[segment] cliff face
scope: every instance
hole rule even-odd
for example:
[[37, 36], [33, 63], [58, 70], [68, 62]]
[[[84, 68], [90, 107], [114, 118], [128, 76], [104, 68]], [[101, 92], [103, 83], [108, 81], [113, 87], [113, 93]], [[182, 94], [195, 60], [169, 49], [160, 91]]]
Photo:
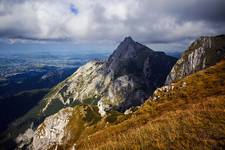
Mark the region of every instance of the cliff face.
[[208, 37], [202, 37], [198, 39], [194, 42], [191, 45], [183, 54], [181, 58], [180, 58], [172, 69], [166, 80], [166, 84], [169, 84], [186, 76], [198, 71], [206, 68], [210, 66], [214, 65], [222, 59], [225, 58], [225, 35], [220, 35], [222, 36]]
[[27, 129], [25, 133], [18, 136], [16, 140], [18, 144], [18, 148], [23, 148], [35, 150], [46, 149], [57, 149], [58, 144], [59, 145], [63, 145], [70, 142], [71, 140], [74, 141], [80, 136], [84, 129], [98, 122], [101, 118], [100, 113], [99, 115], [97, 107], [88, 105], [83, 105], [81, 106], [69, 107], [62, 109], [58, 112], [55, 114], [48, 117], [39, 125], [35, 131], [31, 129]]
[[45, 99], [47, 104], [42, 111], [44, 113], [50, 114], [52, 108], [54, 107], [56, 111], [65, 106], [72, 106], [79, 103], [90, 104], [97, 104], [100, 112], [102, 116], [105, 115], [106, 111], [111, 109], [115, 109], [122, 111], [130, 107], [142, 104], [153, 92], [156, 88], [161, 86], [164, 84], [166, 77], [174, 64], [175, 64], [176, 60], [175, 58], [168, 56], [162, 52], [156, 52], [141, 44], [134, 41], [131, 37], [127, 37], [123, 41], [109, 58], [108, 61], [104, 62], [92, 61], [81, 67], [70, 77], [55, 87], [48, 95]]

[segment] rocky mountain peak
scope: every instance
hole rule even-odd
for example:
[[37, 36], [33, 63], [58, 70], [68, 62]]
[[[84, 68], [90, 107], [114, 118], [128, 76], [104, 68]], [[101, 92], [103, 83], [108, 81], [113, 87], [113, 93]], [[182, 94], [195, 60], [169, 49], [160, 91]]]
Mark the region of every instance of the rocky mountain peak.
[[171, 71], [167, 78], [166, 83], [166, 84], [170, 84], [170, 83], [175, 81], [181, 79], [186, 76], [208, 67], [214, 65], [221, 60], [225, 58], [225, 35], [221, 35], [212, 37], [208, 36], [203, 36], [199, 38], [191, 44], [189, 48], [184, 52], [182, 56], [177, 62]]
[[[128, 46], [134, 46], [140, 43], [137, 43], [139, 42], [134, 41], [132, 37], [131, 36], [127, 36], [127, 38], [126, 36], [122, 42], [121, 41], [118, 47], [116, 48], [118, 49], [122, 49], [123, 47], [123, 49]], [[130, 49], [125, 49], [128, 50]]]
[[138, 53], [142, 53], [144, 51], [148, 50], [148, 52], [152, 51], [154, 51], [149, 48], [135, 41], [129, 36], [125, 38], [119, 45], [113, 53], [109, 58], [108, 62], [110, 63], [114, 61], [117, 61], [119, 59], [128, 59], [134, 57]]
[[143, 69], [144, 60], [146, 60], [146, 58], [154, 53], [155, 52], [151, 49], [135, 41], [129, 36], [124, 39], [115, 50], [111, 56], [109, 58], [107, 62], [108, 69], [114, 74], [119, 75], [124, 75], [123, 71], [124, 72], [127, 73], [132, 73], [132, 71], [130, 72], [131, 68], [132, 67], [137, 69], [131, 70], [136, 71], [139, 70], [139, 72], [142, 67]]
[[[46, 104], [42, 110], [42, 114], [45, 116], [51, 114], [65, 106], [72, 106], [80, 103], [95, 104], [99, 107], [100, 113], [104, 114], [106, 110], [115, 109], [123, 111], [130, 107], [142, 104], [153, 92], [156, 88], [161, 86], [164, 84], [166, 77], [177, 59], [166, 55], [165, 53], [154, 51], [147, 47], [135, 41], [130, 37], [126, 37], [119, 45], [106, 62], [102, 62], [94, 61], [80, 67], [74, 74], [64, 81], [56, 86], [45, 98], [44, 100]], [[52, 111], [52, 106], [55, 109]]]
[[134, 42], [135, 42], [132, 38], [131, 36], [126, 36], [128, 37], [125, 37], [123, 42], [129, 43]]

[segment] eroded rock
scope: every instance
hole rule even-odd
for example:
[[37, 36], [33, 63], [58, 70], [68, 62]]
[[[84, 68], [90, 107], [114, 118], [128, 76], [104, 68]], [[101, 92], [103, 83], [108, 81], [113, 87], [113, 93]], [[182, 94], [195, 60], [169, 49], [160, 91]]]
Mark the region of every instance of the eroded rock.
[[186, 76], [208, 67], [214, 65], [221, 60], [225, 58], [225, 35], [220, 35], [222, 36], [208, 37], [202, 37], [197, 40], [191, 44], [191, 46], [184, 53], [181, 58], [180, 58], [172, 69], [166, 80], [166, 84], [169, 84]]

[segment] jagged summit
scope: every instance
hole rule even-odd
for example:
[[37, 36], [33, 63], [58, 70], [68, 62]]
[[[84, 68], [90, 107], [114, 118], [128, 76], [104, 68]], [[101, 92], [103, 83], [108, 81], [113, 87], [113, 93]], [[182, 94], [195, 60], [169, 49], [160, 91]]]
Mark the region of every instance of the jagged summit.
[[143, 45], [134, 40], [131, 36], [126, 36], [128, 37], [125, 37], [123, 41], [119, 44], [119, 46], [124, 45], [140, 45], [145, 47], [147, 47]]
[[113, 57], [120, 58], [126, 58], [133, 57], [133, 55], [134, 55], [138, 52], [142, 52], [146, 50], [150, 51], [154, 51], [153, 50], [133, 40], [132, 37], [128, 36], [129, 37], [125, 37], [124, 39], [119, 45], [113, 53], [109, 58], [109, 62], [111, 62]]
[[108, 66], [108, 69], [114, 73], [114, 74], [118, 75], [118, 73], [121, 75], [123, 75], [123, 70], [130, 70], [132, 72], [129, 68], [132, 66], [133, 69], [131, 70], [135, 71], [139, 70], [140, 73], [140, 69], [143, 68], [144, 63], [143, 61], [148, 57], [151, 55], [155, 55], [152, 53], [156, 53], [151, 49], [135, 41], [129, 36], [130, 37], [126, 37], [119, 45], [113, 53], [109, 58], [107, 62]]
[[[60, 109], [61, 107], [75, 105], [78, 103], [85, 103], [98, 104], [99, 110], [101, 114], [104, 114], [106, 110], [114, 108], [118, 110], [123, 111], [130, 107], [142, 104], [153, 92], [156, 88], [163, 85], [168, 74], [172, 67], [175, 63], [176, 59], [160, 52], [156, 52], [145, 46], [135, 41], [130, 37], [126, 37], [119, 45], [106, 62], [100, 62], [96, 61], [90, 62], [85, 65], [80, 67], [73, 75], [55, 87], [45, 98], [46, 104], [42, 110], [43, 113], [48, 114], [52, 114], [51, 107]], [[57, 109], [53, 110], [57, 112]]]
[[134, 42], [134, 41], [131, 36], [128, 36], [124, 38], [124, 42]]

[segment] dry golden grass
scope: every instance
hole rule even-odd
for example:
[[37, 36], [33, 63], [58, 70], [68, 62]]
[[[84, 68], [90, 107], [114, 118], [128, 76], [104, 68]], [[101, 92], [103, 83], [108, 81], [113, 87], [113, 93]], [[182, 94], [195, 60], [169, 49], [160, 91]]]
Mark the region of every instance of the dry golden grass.
[[[157, 101], [148, 101], [135, 113], [127, 119], [119, 123], [113, 124], [106, 127], [99, 128], [87, 136], [83, 136], [76, 141], [74, 141], [77, 149], [221, 149], [225, 148], [225, 61], [223, 61], [215, 66], [214, 66], [187, 77], [176, 83], [173, 91], [167, 92], [161, 92], [160, 99]], [[184, 82], [187, 83], [185, 87], [181, 86]]]
[[[159, 117], [148, 121], [147, 123], [137, 127], [133, 128], [128, 127], [128, 130], [124, 131], [122, 130], [117, 135], [113, 129], [109, 130], [104, 130], [89, 137], [89, 139], [81, 144], [78, 148], [85, 149], [148, 149], [209, 149], [223, 147], [225, 143], [225, 101], [224, 102], [225, 96], [221, 97], [213, 97], [209, 98], [204, 102], [191, 105], [188, 106], [187, 109], [174, 111], [175, 112], [167, 112]], [[215, 105], [222, 105], [224, 108], [215, 108]]]

